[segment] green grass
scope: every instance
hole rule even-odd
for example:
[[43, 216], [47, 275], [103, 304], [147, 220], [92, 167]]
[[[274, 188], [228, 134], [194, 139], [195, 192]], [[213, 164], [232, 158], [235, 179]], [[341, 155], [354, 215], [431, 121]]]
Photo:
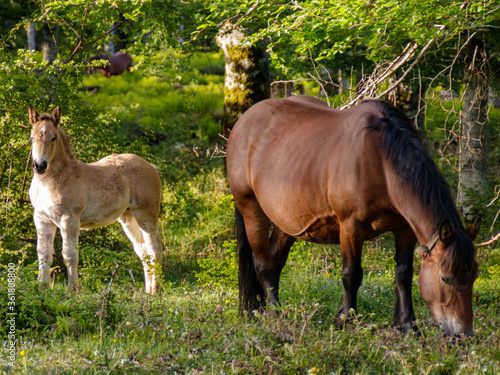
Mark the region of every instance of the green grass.
[[[26, 308], [19, 318], [22, 339], [17, 348], [17, 367], [13, 373], [61, 374], [190, 373], [284, 373], [288, 374], [357, 373], [421, 373], [440, 374], [497, 373], [500, 369], [500, 355], [498, 325], [500, 276], [498, 266], [489, 266], [489, 272], [482, 272], [476, 286], [474, 311], [475, 337], [459, 341], [444, 336], [434, 324], [414, 282], [416, 313], [422, 336], [411, 334], [405, 336], [391, 327], [393, 295], [393, 271], [384, 268], [385, 257], [391, 252], [369, 245], [365, 252], [365, 265], [371, 264], [372, 270], [367, 272], [359, 297], [359, 313], [354, 322], [341, 329], [335, 327], [334, 316], [342, 295], [337, 249], [300, 242], [295, 245], [283, 276], [281, 292], [283, 304], [276, 315], [269, 313], [249, 320], [238, 315], [235, 279], [222, 277], [218, 285], [178, 273], [175, 280], [164, 282], [160, 294], [152, 297], [144, 295], [140, 273], [136, 275], [136, 283], [124, 272], [114, 281], [109, 302], [106, 293], [85, 287], [78, 293], [68, 292], [60, 281], [52, 289], [42, 290], [22, 269], [17, 301]], [[500, 249], [490, 249], [488, 256], [491, 262], [498, 264]], [[166, 258], [167, 273], [171, 262], [178, 262], [173, 255]], [[184, 271], [195, 273], [198, 266], [193, 264]]]

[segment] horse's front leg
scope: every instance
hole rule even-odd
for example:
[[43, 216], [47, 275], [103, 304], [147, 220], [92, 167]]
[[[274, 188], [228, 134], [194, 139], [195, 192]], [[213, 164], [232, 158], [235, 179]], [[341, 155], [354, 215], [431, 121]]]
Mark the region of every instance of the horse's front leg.
[[69, 289], [77, 287], [78, 279], [78, 240], [80, 228], [80, 220], [78, 216], [70, 215], [64, 215], [61, 219], [61, 225], [60, 227], [63, 245], [62, 254], [68, 273], [68, 287]]
[[54, 239], [57, 227], [51, 222], [41, 219], [35, 212], [34, 219], [37, 232], [37, 253], [39, 265], [38, 281], [43, 282], [48, 284], [50, 281], [50, 266], [53, 260], [54, 244]]
[[415, 245], [417, 241], [413, 231], [409, 226], [394, 232], [395, 240], [396, 253], [394, 258], [396, 262], [395, 271], [395, 296], [394, 319], [394, 325], [401, 328], [405, 331], [415, 329], [414, 325], [415, 317], [413, 309], [412, 296], [413, 260], [413, 254]]
[[343, 224], [341, 228], [340, 238], [343, 264], [342, 275], [342, 279], [344, 290], [344, 297], [340, 308], [338, 311], [336, 319], [339, 326], [343, 325], [346, 317], [349, 317], [351, 310], [357, 310], [357, 294], [363, 278], [363, 270], [361, 266], [361, 260], [363, 240], [356, 231], [357, 228], [352, 225]]

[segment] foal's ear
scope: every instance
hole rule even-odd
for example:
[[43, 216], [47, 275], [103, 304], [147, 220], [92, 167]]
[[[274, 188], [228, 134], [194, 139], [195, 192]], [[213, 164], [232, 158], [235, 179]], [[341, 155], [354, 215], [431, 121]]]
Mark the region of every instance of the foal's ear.
[[35, 125], [40, 119], [38, 114], [35, 109], [31, 107], [31, 104], [29, 107], [29, 121], [31, 125]]
[[52, 114], [52, 115], [55, 120], [55, 125], [57, 126], [59, 124], [61, 116], [61, 111], [60, 106], [57, 106], [54, 110]]
[[439, 238], [444, 245], [447, 246], [449, 245], [451, 241], [452, 233], [451, 227], [448, 221], [444, 221], [441, 225], [440, 229], [439, 230]]
[[476, 238], [478, 234], [481, 227], [481, 221], [482, 223], [481, 217], [478, 217], [472, 225], [468, 228], [467, 227], [467, 232], [469, 235], [472, 241], [474, 241]]

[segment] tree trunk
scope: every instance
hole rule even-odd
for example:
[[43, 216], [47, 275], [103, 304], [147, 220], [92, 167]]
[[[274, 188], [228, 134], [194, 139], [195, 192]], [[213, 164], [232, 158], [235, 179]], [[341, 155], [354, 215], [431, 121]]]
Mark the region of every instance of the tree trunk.
[[225, 57], [225, 94], [223, 115], [221, 122], [222, 133], [225, 138], [229, 136], [230, 131], [240, 116], [250, 107], [259, 101], [266, 99], [270, 97], [270, 73], [269, 58], [264, 46], [254, 46], [243, 44], [245, 37], [244, 30], [227, 22], [219, 31], [216, 37], [216, 41], [219, 47], [223, 50]]
[[30, 22], [28, 23], [27, 24], [27, 32], [28, 50], [35, 52], [34, 51], [36, 50], [36, 46], [35, 35], [36, 35], [35, 30], [35, 23]]
[[52, 32], [48, 26], [49, 25], [44, 25], [43, 29], [43, 33], [44, 39], [41, 46], [43, 56], [43, 60], [48, 62], [49, 65], [55, 61], [57, 57], [57, 49], [54, 40], [55, 36], [53, 36]]
[[462, 115], [462, 125], [460, 141], [458, 196], [458, 205], [465, 219], [470, 220], [476, 213], [473, 206], [478, 201], [478, 197], [486, 194], [490, 186], [489, 163], [488, 159], [490, 143], [490, 134], [488, 126], [488, 114], [489, 66], [483, 37], [473, 37], [469, 43], [464, 65], [464, 80], [465, 88]]

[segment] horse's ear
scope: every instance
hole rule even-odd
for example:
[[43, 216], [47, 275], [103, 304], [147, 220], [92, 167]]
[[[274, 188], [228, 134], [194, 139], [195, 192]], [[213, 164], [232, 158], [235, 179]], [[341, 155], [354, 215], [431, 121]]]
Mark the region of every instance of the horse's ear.
[[31, 104], [29, 107], [29, 121], [31, 125], [35, 125], [39, 120], [40, 119], [38, 114], [35, 109], [31, 107]]
[[439, 230], [439, 238], [443, 244], [447, 247], [449, 245], [451, 241], [452, 233], [451, 227], [448, 221], [444, 221], [441, 225], [440, 229]]
[[467, 232], [469, 235], [472, 241], [474, 241], [476, 238], [478, 234], [481, 227], [481, 221], [482, 223], [481, 217], [478, 217], [475, 221], [471, 226], [467, 228]]
[[54, 110], [52, 114], [52, 115], [55, 120], [55, 125], [57, 126], [59, 124], [61, 116], [61, 111], [60, 106], [57, 106]]

